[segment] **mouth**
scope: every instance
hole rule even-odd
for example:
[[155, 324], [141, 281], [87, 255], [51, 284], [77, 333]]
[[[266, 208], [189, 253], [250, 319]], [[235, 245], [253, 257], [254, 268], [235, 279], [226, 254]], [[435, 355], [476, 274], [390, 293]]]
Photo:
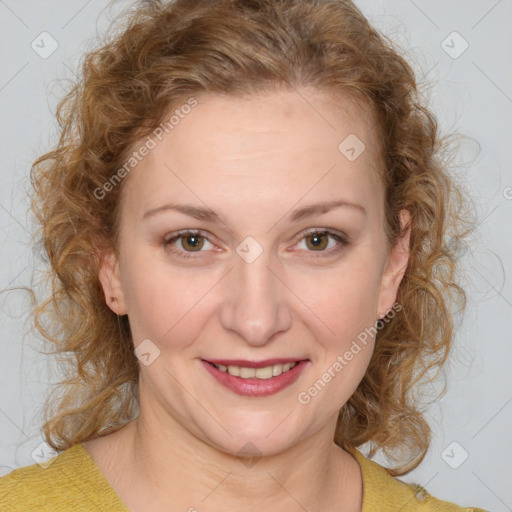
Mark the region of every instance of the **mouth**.
[[294, 383], [309, 363], [309, 359], [288, 358], [286, 359], [274, 359], [262, 361], [232, 360], [200, 360], [204, 367], [219, 383], [238, 394], [245, 396], [266, 396], [274, 394], [280, 391]]

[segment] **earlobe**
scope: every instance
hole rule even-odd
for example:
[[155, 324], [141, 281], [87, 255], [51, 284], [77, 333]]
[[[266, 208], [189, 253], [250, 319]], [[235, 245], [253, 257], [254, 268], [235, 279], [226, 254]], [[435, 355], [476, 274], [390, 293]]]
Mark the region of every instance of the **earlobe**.
[[114, 312], [119, 315], [123, 315], [127, 314], [123, 290], [120, 277], [119, 264], [117, 257], [113, 252], [103, 253], [101, 258], [98, 278], [99, 278], [105, 297], [106, 304]]
[[387, 264], [382, 276], [378, 308], [378, 319], [383, 318], [392, 308], [396, 300], [399, 287], [408, 265], [409, 259], [411, 224], [410, 212], [406, 210], [401, 210], [399, 214], [401, 226], [402, 235], [389, 254]]

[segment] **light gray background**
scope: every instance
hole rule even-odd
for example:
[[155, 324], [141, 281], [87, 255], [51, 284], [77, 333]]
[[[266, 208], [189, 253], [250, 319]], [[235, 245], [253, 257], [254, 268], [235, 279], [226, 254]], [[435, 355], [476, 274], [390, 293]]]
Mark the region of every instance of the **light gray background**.
[[[429, 452], [422, 465], [402, 479], [417, 482], [438, 498], [468, 506], [479, 506], [494, 512], [512, 511], [512, 393], [510, 329], [512, 325], [511, 253], [512, 185], [511, 157], [512, 113], [512, 0], [360, 0], [355, 2], [376, 26], [404, 48], [418, 75], [434, 82], [430, 101], [444, 132], [456, 131], [470, 137], [462, 146], [456, 171], [465, 179], [478, 207], [479, 225], [468, 249], [461, 254], [470, 302], [447, 370], [449, 379], [447, 394], [428, 411], [435, 436]], [[42, 264], [30, 241], [31, 226], [28, 211], [29, 168], [34, 159], [55, 144], [57, 129], [53, 114], [63, 89], [56, 80], [71, 77], [84, 51], [94, 45], [96, 30], [102, 31], [115, 10], [108, 10], [106, 1], [0, 0], [0, 40], [1, 44], [0, 95], [1, 136], [0, 143], [0, 289], [30, 284], [35, 268]], [[60, 377], [48, 369], [48, 359], [37, 353], [38, 341], [29, 333], [28, 298], [22, 291], [0, 293], [0, 475], [35, 462], [30, 455], [41, 443], [39, 410], [50, 384]], [[33, 40], [39, 41], [44, 30], [58, 42], [57, 51], [44, 59], [30, 47]], [[459, 57], [465, 41], [470, 45]]]

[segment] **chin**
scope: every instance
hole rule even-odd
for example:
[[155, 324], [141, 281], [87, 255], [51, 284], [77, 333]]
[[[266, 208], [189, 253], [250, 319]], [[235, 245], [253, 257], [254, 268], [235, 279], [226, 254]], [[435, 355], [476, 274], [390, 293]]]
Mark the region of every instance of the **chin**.
[[294, 430], [294, 425], [290, 425], [290, 417], [286, 419], [286, 414], [274, 415], [255, 413], [251, 415], [245, 415], [243, 420], [239, 418], [232, 418], [230, 422], [225, 418], [218, 418], [222, 427], [211, 432], [212, 424], [207, 425], [210, 432], [205, 432], [206, 440], [209, 444], [222, 451], [240, 457], [257, 457], [274, 455], [287, 450], [299, 441], [303, 433]]

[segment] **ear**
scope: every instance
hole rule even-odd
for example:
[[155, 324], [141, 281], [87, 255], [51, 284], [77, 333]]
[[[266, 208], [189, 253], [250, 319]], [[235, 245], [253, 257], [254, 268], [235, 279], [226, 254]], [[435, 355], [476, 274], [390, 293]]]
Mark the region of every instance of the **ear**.
[[100, 260], [99, 273], [98, 277], [102, 286], [108, 307], [114, 312], [119, 315], [123, 315], [127, 314], [125, 299], [120, 277], [119, 262], [113, 251], [103, 252]]
[[396, 300], [398, 289], [406, 270], [409, 259], [409, 250], [411, 227], [411, 221], [410, 212], [406, 210], [402, 210], [399, 212], [402, 235], [391, 250], [381, 279], [381, 285], [378, 306], [378, 319], [383, 318], [392, 308]]

